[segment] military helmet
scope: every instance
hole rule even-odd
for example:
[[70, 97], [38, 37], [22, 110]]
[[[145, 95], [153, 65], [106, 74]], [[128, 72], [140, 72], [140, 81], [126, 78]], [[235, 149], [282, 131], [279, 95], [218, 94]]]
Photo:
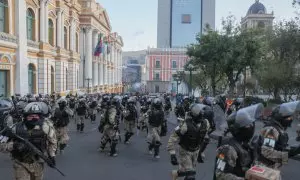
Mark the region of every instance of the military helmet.
[[43, 106], [40, 102], [32, 102], [28, 104], [27, 104], [24, 109], [23, 114], [26, 116], [32, 114], [36, 114], [43, 115], [44, 111], [43, 110], [44, 107]]

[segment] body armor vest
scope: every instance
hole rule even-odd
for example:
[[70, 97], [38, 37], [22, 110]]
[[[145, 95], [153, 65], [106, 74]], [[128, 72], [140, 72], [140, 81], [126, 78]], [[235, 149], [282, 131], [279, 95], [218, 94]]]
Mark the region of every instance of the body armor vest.
[[[27, 140], [31, 143], [38, 149], [42, 152], [46, 152], [46, 146], [47, 136], [44, 132], [42, 127], [44, 121], [42, 120], [40, 120], [37, 124], [36, 126], [40, 127], [37, 129], [28, 130], [26, 127], [24, 123], [17, 124], [16, 127], [16, 134], [21, 137]], [[12, 156], [13, 158], [18, 160], [18, 161], [31, 164], [38, 160], [40, 158], [31, 151], [24, 151], [20, 152], [16, 150], [13, 150], [12, 152]]]
[[54, 118], [55, 119], [54, 122], [55, 126], [58, 127], [64, 127], [68, 125], [69, 121], [69, 117], [67, 113], [66, 114], [65, 110], [60, 110], [58, 107], [55, 111]]
[[74, 107], [75, 109], [75, 101], [70, 101], [69, 103], [69, 107], [73, 109]]
[[83, 116], [81, 115], [85, 115], [86, 109], [85, 105], [83, 104], [79, 104], [78, 108], [76, 110], [78, 114], [78, 115]]
[[129, 112], [128, 116], [124, 117], [126, 119], [124, 120], [131, 121], [135, 121], [137, 116], [137, 113], [135, 107], [132, 107], [132, 109], [128, 109]]
[[207, 121], [201, 121], [200, 126], [196, 126], [198, 125], [192, 121], [194, 120], [190, 119], [187, 119], [186, 122], [187, 128], [187, 132], [184, 134], [183, 135], [179, 134], [180, 138], [179, 145], [184, 149], [188, 151], [193, 152], [199, 149], [200, 147], [200, 145], [204, 139], [204, 138], [207, 133]]
[[148, 120], [150, 125], [154, 127], [158, 127], [162, 125], [164, 118], [164, 114], [162, 110], [152, 109], [154, 110], [150, 110], [152, 111], [150, 112]]
[[[253, 154], [251, 149], [249, 148], [251, 147], [245, 147], [243, 146], [237, 141], [233, 138], [230, 138], [227, 142], [222, 145], [229, 145], [234, 148], [237, 153], [238, 157], [236, 161], [236, 166], [234, 167], [230, 167], [230, 173], [234, 174], [239, 177], [245, 177], [245, 174], [247, 170], [251, 167], [253, 160]], [[225, 170], [226, 172], [226, 169]]]

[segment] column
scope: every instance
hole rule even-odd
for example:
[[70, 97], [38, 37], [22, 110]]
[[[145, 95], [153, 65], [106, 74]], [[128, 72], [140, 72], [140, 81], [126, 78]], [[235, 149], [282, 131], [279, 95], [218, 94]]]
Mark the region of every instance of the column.
[[[92, 29], [91, 27], [87, 27], [86, 29], [85, 52], [85, 73], [86, 88], [88, 85], [88, 80], [86, 80], [87, 79], [92, 79], [92, 51]], [[90, 80], [90, 88], [92, 82]]]
[[[97, 64], [98, 57], [94, 56], [93, 57], [93, 86], [97, 86], [98, 84], [98, 62]], [[98, 33], [94, 33], [93, 36], [93, 46], [92, 48], [94, 53], [94, 51], [97, 45], [98, 41]]]
[[99, 62], [98, 65], [98, 85], [102, 85], [101, 80], [102, 76], [101, 78], [101, 71], [102, 73], [101, 66], [102, 65], [101, 62]]
[[62, 11], [61, 18], [61, 37], [60, 35], [61, 39], [61, 48], [64, 48], [64, 11]]
[[56, 42], [57, 47], [62, 47], [62, 38], [61, 40], [62, 34], [62, 11], [61, 9], [57, 9], [57, 19], [56, 24], [57, 28], [56, 37], [57, 35]]
[[[40, 23], [39, 21], [40, 25], [40, 40], [41, 42], [45, 42], [45, 24], [44, 26], [45, 22], [44, 20], [45, 18], [45, 2], [44, 0], [40, 0]], [[26, 24], [26, 20], [25, 18], [25, 22]], [[26, 11], [27, 10], [23, 11], [26, 12]], [[26, 29], [25, 27], [24, 30]], [[24, 0], [20, 0], [22, 1]]]
[[16, 58], [15, 75], [15, 93], [18, 93], [22, 95], [26, 95], [28, 92], [28, 68], [27, 47], [27, 40], [26, 33], [23, 32], [26, 28], [26, 16], [24, 16], [24, 12], [26, 12], [26, 4], [25, 0], [18, 0], [20, 1], [15, 1], [15, 21], [14, 19], [15, 25], [16, 35], [18, 39], [17, 44]]
[[85, 47], [84, 49], [85, 45], [85, 35], [84, 30], [85, 29], [81, 28], [80, 35], [80, 49], [79, 47], [80, 54], [80, 58], [79, 75], [79, 87], [84, 87], [84, 83], [85, 79], [84, 74], [84, 67], [85, 51], [84, 53]]
[[106, 73], [107, 69], [106, 68], [106, 64], [103, 64], [103, 74], [102, 72], [103, 76], [103, 85], [107, 85], [107, 78]]
[[76, 51], [75, 44], [75, 37], [76, 39], [75, 30], [75, 20], [72, 16], [71, 21], [71, 23], [70, 28], [71, 26], [70, 31], [70, 50], [75, 52]]
[[48, 42], [49, 40], [48, 35], [49, 37], [48, 33], [49, 35], [48, 31], [49, 31], [48, 27], [49, 29], [48, 24], [48, 6], [50, 1], [48, 1], [50, 0], [46, 1], [45, 6], [45, 14], [44, 19], [45, 17], [44, 21], [45, 25], [44, 23], [45, 27], [45, 33], [44, 38], [45, 36], [45, 42]]

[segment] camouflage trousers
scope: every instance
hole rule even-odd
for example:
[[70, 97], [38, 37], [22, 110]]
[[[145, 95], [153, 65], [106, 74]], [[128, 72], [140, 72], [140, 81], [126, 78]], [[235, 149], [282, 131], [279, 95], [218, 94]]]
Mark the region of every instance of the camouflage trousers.
[[84, 124], [85, 119], [85, 115], [77, 115], [77, 124]]
[[179, 147], [179, 158], [178, 156], [179, 164], [179, 171], [182, 172], [191, 171], [195, 171], [196, 167], [197, 161], [199, 150], [192, 152], [187, 151], [181, 147]]
[[40, 162], [36, 162], [32, 164], [23, 163], [16, 161], [15, 161], [13, 165], [15, 180], [43, 180], [44, 166], [44, 164]]
[[58, 140], [58, 144], [67, 144], [67, 143], [69, 140], [70, 139], [68, 135], [68, 128], [66, 127], [60, 127], [56, 128], [56, 135]]
[[154, 127], [150, 125], [148, 127], [148, 134], [147, 139], [149, 143], [161, 142], [159, 141], [161, 141], [160, 136], [161, 130], [161, 126], [157, 127]]
[[129, 121], [125, 120], [124, 123], [125, 127], [125, 131], [130, 133], [134, 133], [135, 123], [135, 121]]
[[119, 133], [118, 131], [113, 129], [111, 126], [107, 125], [105, 127], [104, 125], [103, 135], [101, 139], [101, 144], [106, 144], [108, 141], [113, 142], [117, 142], [119, 138]]

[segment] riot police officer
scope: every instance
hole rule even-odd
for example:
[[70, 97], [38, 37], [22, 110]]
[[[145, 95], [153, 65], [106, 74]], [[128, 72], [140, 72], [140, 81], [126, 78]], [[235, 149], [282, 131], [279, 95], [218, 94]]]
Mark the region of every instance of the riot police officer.
[[51, 119], [53, 120], [54, 126], [56, 129], [56, 133], [58, 141], [59, 149], [61, 153], [62, 153], [66, 146], [69, 139], [67, 126], [68, 126], [70, 119], [69, 121], [69, 116], [72, 116], [73, 114], [72, 110], [67, 107], [67, 101], [64, 99], [60, 99], [58, 102], [59, 107], [55, 109], [54, 113]]
[[14, 109], [13, 102], [12, 103], [9, 99], [5, 98], [1, 98], [0, 101], [0, 130], [4, 129], [5, 127], [10, 126], [14, 123], [13, 118], [10, 113], [13, 112]]
[[119, 137], [119, 125], [117, 121], [116, 123], [116, 113], [117, 115], [116, 104], [117, 104], [116, 99], [113, 98], [111, 101], [107, 102], [106, 107], [106, 108], [104, 111], [104, 116], [105, 117], [101, 118], [100, 124], [98, 128], [99, 132], [103, 133], [103, 135], [101, 139], [101, 144], [99, 149], [97, 150], [102, 151], [103, 151], [107, 143], [110, 142], [110, 151], [109, 155], [113, 157], [115, 157], [118, 155], [116, 149]]
[[86, 99], [82, 98], [78, 100], [80, 101], [79, 102], [77, 108], [76, 106], [77, 120], [77, 131], [83, 132], [84, 128], [84, 122], [86, 113], [88, 108], [85, 102], [85, 100]]
[[24, 121], [12, 126], [10, 130], [5, 133], [7, 137], [3, 136], [0, 137], [1, 141], [0, 147], [0, 151], [5, 152], [10, 152], [12, 156], [14, 163], [14, 173], [15, 179], [20, 180], [42, 180], [44, 172], [44, 161], [38, 156], [34, 150], [29, 147], [13, 135], [14, 134], [28, 141], [40, 151], [44, 154], [48, 154], [49, 161], [47, 162], [50, 167], [55, 167], [55, 154], [57, 147], [57, 141], [54, 128], [51, 122], [44, 118], [44, 114], [42, 114], [48, 110], [43, 110], [43, 108], [48, 106], [41, 106], [42, 102], [34, 102], [27, 105], [24, 110]]
[[125, 125], [125, 136], [124, 143], [127, 144], [128, 144], [131, 137], [133, 136], [134, 132], [135, 125], [138, 119], [137, 119], [138, 117], [137, 110], [135, 106], [135, 100], [133, 98], [129, 98], [127, 104], [127, 105], [123, 114], [124, 121]]
[[[196, 172], [195, 170], [196, 164], [198, 158], [200, 147], [204, 139], [207, 134], [210, 127], [208, 120], [204, 119], [204, 114], [205, 110], [204, 110], [206, 106], [202, 104], [193, 104], [190, 109], [190, 111], [184, 122], [179, 126], [176, 127], [174, 132], [171, 135], [169, 139], [167, 149], [171, 156], [171, 162], [174, 166], [179, 164], [179, 169], [172, 171], [172, 176], [174, 180], [178, 177], [185, 177], [185, 180], [195, 180], [195, 176]], [[175, 151], [177, 142], [179, 142], [179, 163], [177, 160], [176, 153]]]
[[149, 147], [148, 145], [149, 153], [152, 154], [154, 149], [154, 157], [158, 159], [159, 157], [160, 159], [159, 153], [159, 149], [161, 145], [161, 138], [160, 140], [161, 129], [164, 122], [164, 113], [162, 107], [162, 102], [159, 98], [155, 98], [153, 101], [152, 106], [148, 113], [148, 136], [147, 136]]
[[246, 171], [253, 165], [254, 161], [253, 155], [255, 151], [250, 145], [250, 141], [254, 135], [255, 129], [255, 120], [260, 119], [263, 109], [263, 104], [258, 104], [244, 108], [243, 108], [238, 111], [233, 113], [227, 117], [228, 130], [232, 135], [232, 137], [224, 141], [221, 146], [217, 150], [217, 154], [215, 174], [216, 179], [229, 180], [241, 180], [245, 179]]
[[293, 116], [295, 112], [299, 112], [300, 108], [300, 101], [293, 101], [295, 102], [284, 103], [278, 106], [273, 110], [269, 119], [266, 123], [264, 127], [261, 131], [262, 141], [261, 150], [261, 154], [259, 158], [260, 163], [270, 168], [274, 168], [276, 169], [280, 167], [288, 162], [288, 158], [296, 155], [300, 153], [300, 146], [294, 147], [288, 147], [288, 142], [289, 138], [286, 129], [291, 126], [293, 120]]

